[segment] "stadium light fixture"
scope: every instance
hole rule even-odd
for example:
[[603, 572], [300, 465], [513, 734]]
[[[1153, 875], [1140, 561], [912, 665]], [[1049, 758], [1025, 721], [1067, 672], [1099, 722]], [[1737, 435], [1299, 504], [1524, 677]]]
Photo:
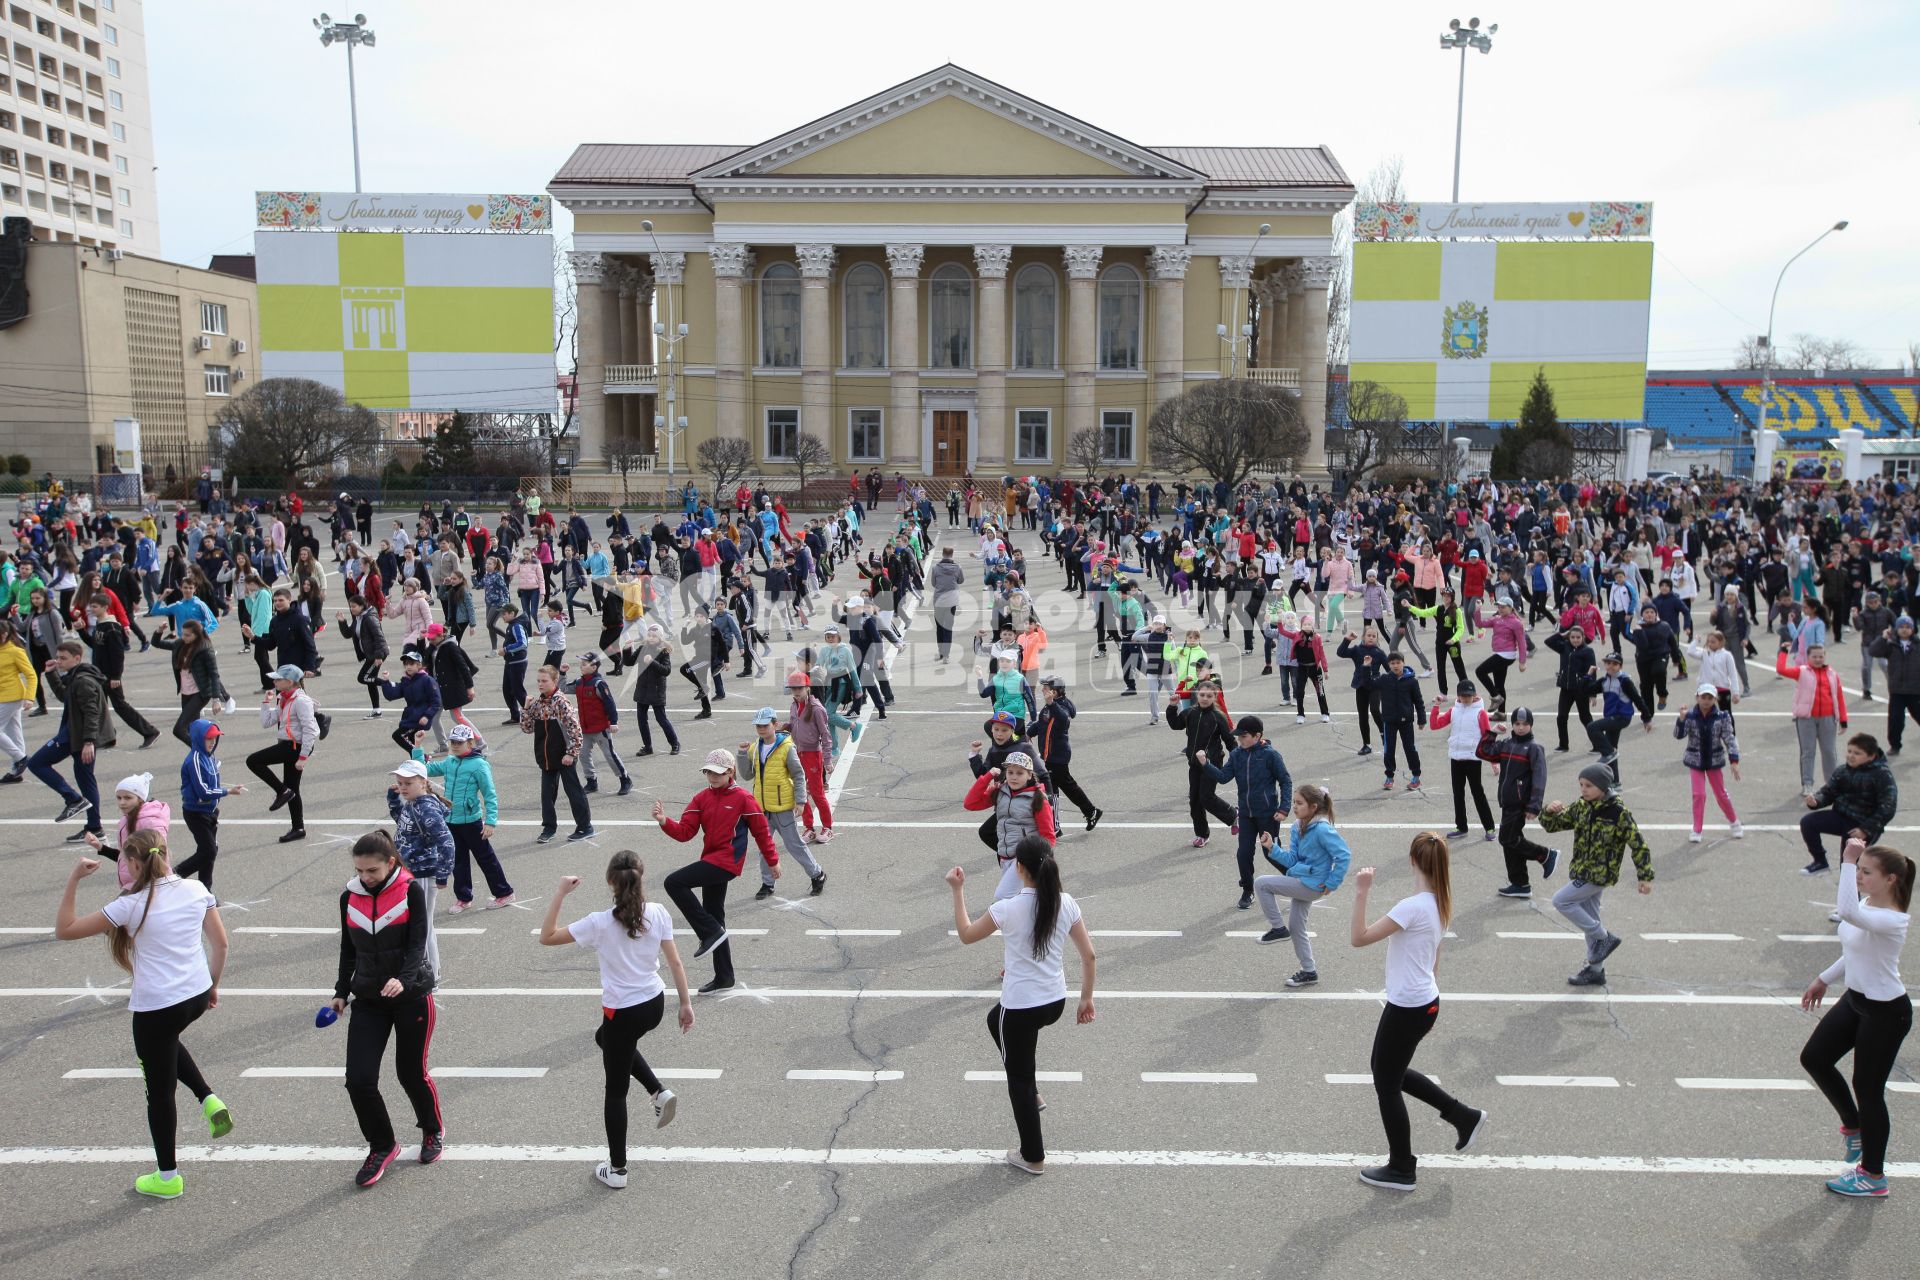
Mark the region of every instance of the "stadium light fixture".
[[349, 78], [350, 120], [354, 170], [354, 189], [357, 195], [362, 190], [361, 167], [357, 127], [357, 98], [353, 54], [355, 46], [375, 47], [375, 33], [366, 26], [366, 15], [356, 13], [351, 23], [333, 21], [328, 13], [323, 12], [313, 22], [323, 47], [329, 47], [335, 43], [343, 43], [346, 47]]
[[1763, 345], [1766, 353], [1761, 398], [1761, 414], [1753, 437], [1755, 473], [1753, 479], [1757, 483], [1767, 478], [1758, 474], [1758, 444], [1760, 436], [1766, 431], [1772, 396], [1772, 375], [1774, 364], [1774, 347], [1773, 338], [1775, 314], [1779, 292], [1786, 273], [1793, 263], [1810, 251], [1830, 234], [1847, 229], [1849, 222], [1844, 219], [1837, 221], [1789, 259], [1782, 267], [1776, 281], [1769, 307], [1769, 322]]
[[1491, 53], [1492, 37], [1498, 30], [1498, 23], [1489, 25], [1484, 32], [1480, 30], [1480, 19], [1474, 16], [1463, 26], [1458, 18], [1450, 20], [1448, 31], [1441, 34], [1439, 39], [1442, 52], [1450, 52], [1456, 49], [1461, 53], [1456, 116], [1456, 142], [1452, 194], [1453, 202], [1458, 203], [1464, 104], [1464, 81], [1467, 51], [1472, 48], [1484, 54]]

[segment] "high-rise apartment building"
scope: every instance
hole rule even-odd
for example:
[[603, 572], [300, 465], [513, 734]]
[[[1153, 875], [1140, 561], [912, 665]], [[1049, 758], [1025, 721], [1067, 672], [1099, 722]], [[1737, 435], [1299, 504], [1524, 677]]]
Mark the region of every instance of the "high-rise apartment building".
[[144, 0], [0, 0], [0, 215], [28, 217], [36, 240], [120, 248], [155, 258], [161, 253], [144, 19]]

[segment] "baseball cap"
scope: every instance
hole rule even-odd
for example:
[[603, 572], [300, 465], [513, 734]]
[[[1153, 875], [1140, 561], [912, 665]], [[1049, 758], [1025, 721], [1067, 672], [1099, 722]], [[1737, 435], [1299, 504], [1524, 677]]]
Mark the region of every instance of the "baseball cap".
[[863, 598], [857, 594], [848, 597], [845, 603], [848, 608], [863, 606], [865, 602]]
[[1621, 654], [1614, 652], [1605, 655], [1603, 661], [1610, 664], [1619, 665], [1623, 665], [1623, 658]]
[[1718, 697], [1718, 691], [1716, 687], [1710, 683], [1703, 682], [1696, 688], [1696, 696], [1703, 697]]
[[1457, 682], [1456, 691], [1459, 696], [1470, 697], [1476, 696], [1477, 691], [1475, 686], [1471, 681], [1461, 680]]
[[597, 667], [602, 662], [602, 654], [597, 651], [590, 650], [579, 653], [577, 660], [584, 664], [590, 664]]
[[796, 670], [789, 673], [785, 681], [787, 688], [802, 688], [811, 686], [807, 673]]
[[476, 739], [478, 735], [472, 727], [466, 724], [457, 723], [448, 729], [447, 735], [450, 741], [468, 741]]
[[1166, 625], [1168, 621], [1166, 615], [1156, 613], [1150, 620], [1150, 625]]
[[777, 714], [774, 708], [770, 706], [766, 706], [759, 709], [752, 722], [756, 726], [775, 724], [777, 718]]
[[426, 765], [417, 760], [408, 759], [391, 771], [392, 775], [398, 777], [425, 778], [429, 777]]
[[996, 712], [986, 723], [988, 729], [995, 725], [1003, 725], [1011, 729], [1016, 727], [1017, 721], [1014, 716], [1006, 712]]
[[1064, 692], [1066, 686], [1064, 679], [1056, 674], [1043, 677], [1039, 683], [1044, 687], [1050, 687]]
[[1003, 761], [1003, 768], [1016, 766], [1032, 771], [1034, 766], [1032, 757], [1027, 752], [1016, 751], [1008, 754]]
[[823, 629], [823, 635], [838, 635], [842, 634], [841, 627], [837, 624], [830, 623]]
[[300, 682], [304, 677], [304, 670], [296, 664], [286, 664], [275, 669], [272, 673], [273, 679]]
[[431, 623], [425, 633], [427, 639], [432, 640], [438, 639], [447, 633], [447, 629], [443, 624], [437, 623]]
[[701, 768], [702, 773], [733, 773], [734, 765], [733, 757], [723, 749], [717, 749], [708, 753]]
[[1234, 734], [1239, 735], [1258, 735], [1264, 733], [1264, 725], [1258, 716], [1247, 715], [1242, 717], [1234, 727]]
[[408, 662], [425, 665], [425, 657], [420, 651], [409, 649], [403, 652], [401, 656], [403, 662]]

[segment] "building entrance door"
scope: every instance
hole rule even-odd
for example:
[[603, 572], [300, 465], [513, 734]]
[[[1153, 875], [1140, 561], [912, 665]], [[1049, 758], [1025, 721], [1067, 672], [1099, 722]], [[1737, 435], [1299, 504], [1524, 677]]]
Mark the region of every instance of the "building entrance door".
[[969, 410], [932, 410], [933, 474], [939, 476], [961, 476], [968, 468], [969, 446]]

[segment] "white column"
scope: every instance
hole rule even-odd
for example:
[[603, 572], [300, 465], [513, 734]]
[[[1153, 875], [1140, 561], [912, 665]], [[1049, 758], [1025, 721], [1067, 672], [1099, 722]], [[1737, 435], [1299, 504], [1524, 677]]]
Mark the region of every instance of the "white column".
[[926, 246], [919, 244], [889, 244], [885, 246], [891, 274], [889, 349], [891, 396], [888, 428], [889, 464], [899, 470], [920, 466], [921, 420], [919, 401], [919, 371], [921, 364], [918, 311], [919, 303], [919, 274]]
[[802, 244], [795, 247], [802, 278], [802, 430], [815, 436], [837, 453], [836, 434], [832, 422], [832, 372], [831, 289], [836, 250], [832, 244]]
[[[752, 269], [753, 253], [744, 243], [715, 243], [708, 244], [715, 281], [715, 369], [716, 437], [754, 440], [748, 429], [748, 393], [747, 318], [744, 297], [745, 282]], [[757, 441], [754, 448], [756, 458], [764, 447], [764, 441]]]
[[1006, 282], [1012, 247], [1005, 244], [976, 245], [973, 249], [978, 279], [978, 348], [976, 355], [978, 386], [975, 455], [979, 475], [998, 474], [1010, 454], [1008, 449], [1009, 427], [1006, 400], [1006, 373], [1008, 361]]
[[1325, 445], [1327, 388], [1328, 382], [1327, 349], [1328, 291], [1334, 277], [1337, 259], [1329, 256], [1302, 259], [1301, 280], [1304, 287], [1298, 306], [1302, 311], [1300, 365], [1303, 416], [1308, 429], [1308, 445], [1299, 465], [1300, 475], [1309, 478], [1325, 478], [1327, 474]]
[[607, 323], [602, 297], [607, 262], [599, 253], [573, 252], [569, 254], [576, 287], [575, 331], [576, 365], [577, 467], [594, 468], [603, 466], [602, 451], [606, 440], [605, 351]]
[[[1077, 245], [1064, 248], [1064, 259], [1068, 282], [1068, 306], [1066, 339], [1067, 367], [1065, 395], [1068, 446], [1078, 431], [1098, 428], [1095, 393], [1095, 372], [1098, 359], [1097, 334], [1097, 277], [1104, 246]], [[1068, 456], [1064, 447], [1059, 456]]]
[[1175, 397], [1184, 391], [1184, 280], [1192, 253], [1186, 246], [1161, 246], [1153, 249], [1149, 259], [1154, 315], [1153, 337], [1150, 360], [1156, 404]]
[[1288, 298], [1280, 342], [1282, 347], [1276, 358], [1281, 366], [1299, 369], [1303, 367], [1303, 346], [1301, 333], [1305, 312], [1303, 298], [1302, 268], [1300, 262], [1292, 262], [1283, 267], [1275, 279]]

